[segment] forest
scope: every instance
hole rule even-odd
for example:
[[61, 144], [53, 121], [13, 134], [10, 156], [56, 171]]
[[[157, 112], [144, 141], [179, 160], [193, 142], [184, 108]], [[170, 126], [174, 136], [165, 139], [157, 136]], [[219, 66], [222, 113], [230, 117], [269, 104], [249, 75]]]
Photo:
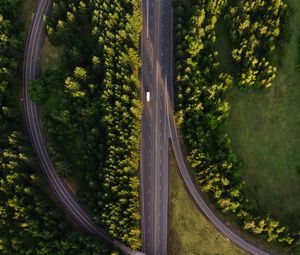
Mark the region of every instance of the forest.
[[111, 235], [135, 249], [141, 249], [139, 194], [139, 179], [138, 174], [140, 137], [142, 106], [139, 96], [140, 83], [138, 77], [138, 73], [141, 63], [138, 52], [141, 23], [140, 4], [139, 0], [129, 1], [64, 1], [54, 0], [51, 17], [46, 19], [46, 29], [48, 38], [51, 44], [62, 49], [60, 65], [51, 66], [39, 80], [33, 81], [30, 85], [30, 97], [41, 105], [43, 126], [47, 136], [48, 148], [57, 170], [67, 179], [75, 183], [75, 189], [81, 200], [93, 214], [95, 221]]
[[37, 169], [37, 164], [32, 153], [28, 139], [21, 128], [21, 115], [18, 90], [20, 83], [20, 74], [17, 67], [22, 59], [24, 43], [24, 39], [21, 35], [21, 29], [22, 25], [17, 19], [23, 1], [2, 0], [0, 4], [0, 106], [0, 220], [1, 227], [0, 232], [0, 253], [4, 255], [16, 254], [21, 255], [38, 255], [81, 254], [89, 255], [96, 254], [112, 254], [110, 249], [97, 238], [78, 231], [66, 221], [64, 214], [50, 199], [46, 189], [47, 184], [44, 176]]
[[[190, 1], [176, 0], [174, 6], [176, 23], [174, 32], [175, 42], [175, 65], [176, 71], [175, 84], [177, 97], [176, 102], [176, 121], [184, 136], [188, 152], [188, 161], [201, 188], [224, 212], [230, 215], [234, 215], [244, 229], [257, 235], [270, 242], [276, 242], [283, 246], [293, 249], [293, 253], [300, 254], [300, 236], [298, 232], [291, 232], [287, 226], [283, 226], [280, 222], [270, 215], [260, 215], [254, 210], [245, 193], [244, 184], [240, 176], [239, 163], [231, 149], [229, 136], [224, 132], [224, 123], [230, 113], [230, 105], [225, 99], [226, 92], [233, 86], [239, 86], [245, 90], [253, 87], [266, 89], [271, 85], [276, 76], [276, 67], [273, 61], [273, 55], [286, 26], [285, 19], [287, 12], [287, 7], [283, 0], [229, 1], [210, 0], [206, 1]], [[217, 38], [216, 28], [221, 19], [226, 22], [233, 48], [231, 53], [236, 72], [232, 74], [221, 70], [219, 60], [219, 53], [216, 46]]]

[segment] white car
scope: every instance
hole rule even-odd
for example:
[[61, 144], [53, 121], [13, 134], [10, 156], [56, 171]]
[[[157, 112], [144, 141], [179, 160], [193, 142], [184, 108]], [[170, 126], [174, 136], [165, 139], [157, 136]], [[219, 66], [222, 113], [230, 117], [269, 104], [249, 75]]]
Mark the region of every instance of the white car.
[[146, 98], [147, 102], [150, 102], [150, 92], [148, 90], [146, 93]]

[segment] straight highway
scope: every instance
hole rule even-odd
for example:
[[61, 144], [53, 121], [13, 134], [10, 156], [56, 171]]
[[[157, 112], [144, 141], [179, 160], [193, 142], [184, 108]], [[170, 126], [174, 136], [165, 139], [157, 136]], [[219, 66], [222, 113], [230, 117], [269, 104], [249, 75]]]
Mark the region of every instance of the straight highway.
[[[170, 20], [171, 14], [171, 0], [142, 0], [143, 23], [142, 38], [141, 44], [142, 60], [142, 96], [144, 104], [144, 110], [142, 124], [141, 161], [140, 165], [142, 204], [142, 228], [143, 250], [146, 254], [152, 255], [167, 255], [168, 207], [168, 178], [169, 174], [168, 169], [168, 157], [169, 135], [167, 124], [167, 115], [165, 97], [167, 86], [168, 76], [171, 69], [171, 61], [169, 57], [171, 52], [171, 36], [172, 32]], [[150, 102], [145, 99], [146, 92], [150, 92]]]

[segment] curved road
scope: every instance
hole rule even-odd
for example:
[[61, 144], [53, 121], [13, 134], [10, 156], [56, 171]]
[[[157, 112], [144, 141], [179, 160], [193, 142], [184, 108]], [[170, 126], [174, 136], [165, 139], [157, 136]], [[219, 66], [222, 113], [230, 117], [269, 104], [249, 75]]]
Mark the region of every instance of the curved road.
[[51, 0], [39, 0], [36, 11], [31, 24], [26, 44], [23, 68], [23, 105], [26, 122], [31, 141], [39, 163], [44, 173], [47, 177], [51, 189], [63, 206], [74, 219], [83, 229], [92, 234], [99, 236], [108, 242], [121, 250], [126, 254], [131, 255], [143, 254], [143, 253], [132, 250], [118, 241], [113, 239], [105, 232], [94, 224], [91, 217], [88, 214], [80, 205], [75, 196], [60, 176], [57, 174], [49, 157], [41, 130], [39, 116], [36, 104], [30, 100], [28, 93], [28, 82], [37, 78], [39, 74], [39, 57], [44, 35], [44, 31], [43, 16], [49, 13], [51, 6]]
[[174, 120], [173, 111], [169, 109], [171, 109], [171, 102], [169, 99], [168, 108], [168, 120], [169, 130], [174, 152], [175, 156], [180, 172], [181, 176], [190, 195], [200, 211], [204, 214], [219, 232], [225, 236], [242, 249], [251, 254], [260, 255], [271, 255], [271, 253], [266, 252], [255, 246], [249, 243], [240, 237], [218, 218], [206, 203], [204, 199], [203, 200], [204, 195], [198, 188], [198, 184], [194, 180], [191, 173], [188, 169], [185, 161], [180, 147], [180, 143], [177, 131], [176, 124]]

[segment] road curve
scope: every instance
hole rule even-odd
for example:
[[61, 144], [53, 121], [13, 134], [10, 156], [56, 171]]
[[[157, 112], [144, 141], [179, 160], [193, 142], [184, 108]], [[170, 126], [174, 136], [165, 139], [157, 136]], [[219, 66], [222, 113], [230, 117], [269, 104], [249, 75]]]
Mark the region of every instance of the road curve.
[[28, 93], [28, 82], [35, 79], [39, 76], [39, 57], [44, 35], [44, 28], [43, 17], [49, 13], [51, 8], [51, 0], [39, 0], [30, 28], [26, 43], [23, 67], [23, 106], [24, 114], [30, 139], [40, 166], [47, 178], [51, 189], [64, 208], [84, 230], [94, 235], [99, 236], [125, 253], [125, 254], [132, 255], [145, 254], [140, 252], [131, 250], [131, 249], [118, 241], [113, 239], [105, 232], [94, 224], [91, 217], [89, 215], [80, 205], [73, 192], [68, 187], [61, 177], [57, 174], [49, 157], [41, 130], [39, 116], [36, 104], [30, 100]]
[[[168, 119], [168, 126], [173, 149], [180, 173], [186, 187], [189, 193], [197, 207], [208, 219], [218, 231], [229, 239], [239, 247], [245, 251], [251, 254], [258, 255], [271, 255], [271, 253], [264, 251], [252, 244], [251, 244], [243, 239], [231, 230], [224, 222], [219, 219], [211, 209], [204, 199], [204, 194], [199, 190], [198, 185], [194, 180], [192, 174], [189, 170], [181, 149], [179, 137], [177, 130], [176, 124], [174, 118], [174, 112], [172, 106], [172, 95], [168, 94], [166, 89], [166, 99]], [[171, 85], [173, 88], [173, 80]]]
[[221, 234], [225, 236], [229, 239], [239, 247], [245, 251], [251, 254], [258, 255], [271, 255], [271, 253], [266, 252], [244, 240], [228, 227], [225, 223], [220, 220], [206, 203], [203, 198], [204, 194], [199, 190], [198, 185], [194, 180], [192, 175], [188, 169], [181, 150], [180, 143], [173, 115], [174, 114], [169, 112], [169, 128], [173, 149], [178, 166], [181, 176], [189, 193], [197, 207], [208, 219]]

